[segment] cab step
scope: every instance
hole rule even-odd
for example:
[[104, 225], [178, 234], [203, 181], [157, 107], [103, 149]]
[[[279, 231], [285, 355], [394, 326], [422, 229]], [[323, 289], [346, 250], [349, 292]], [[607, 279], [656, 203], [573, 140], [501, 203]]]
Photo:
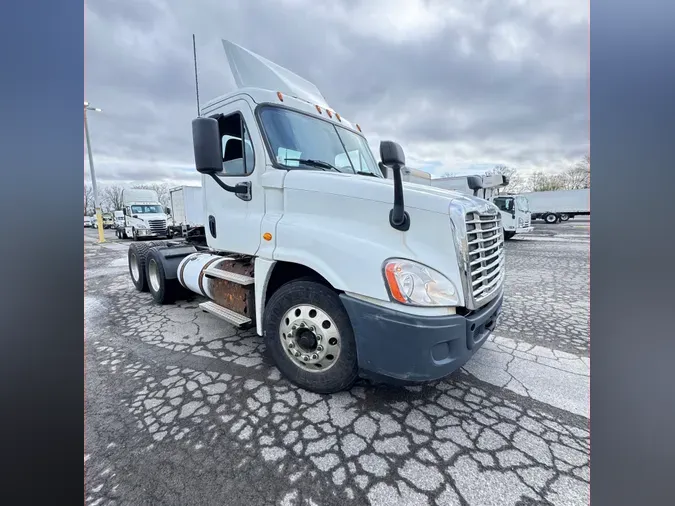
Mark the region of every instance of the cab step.
[[241, 285], [246, 286], [250, 285], [254, 283], [254, 278], [249, 276], [219, 269], [209, 267], [204, 271], [204, 275], [208, 278], [217, 278], [232, 282]]
[[252, 320], [247, 317], [210, 301], [199, 304], [200, 309], [220, 318], [237, 327], [241, 328], [251, 324]]

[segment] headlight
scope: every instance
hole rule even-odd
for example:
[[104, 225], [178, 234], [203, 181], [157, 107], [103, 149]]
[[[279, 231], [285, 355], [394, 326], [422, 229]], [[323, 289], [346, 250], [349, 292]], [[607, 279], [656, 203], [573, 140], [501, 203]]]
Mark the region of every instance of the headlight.
[[398, 302], [409, 305], [428, 306], [453, 306], [459, 303], [458, 293], [453, 283], [440, 273], [430, 268], [416, 262], [400, 259], [389, 259], [384, 266], [384, 276], [391, 297]]
[[524, 225], [524, 220], [522, 218], [518, 218], [518, 223], [519, 227], [525, 226]]
[[147, 225], [143, 223], [138, 223], [135, 227], [140, 230], [144, 230], [147, 229]]

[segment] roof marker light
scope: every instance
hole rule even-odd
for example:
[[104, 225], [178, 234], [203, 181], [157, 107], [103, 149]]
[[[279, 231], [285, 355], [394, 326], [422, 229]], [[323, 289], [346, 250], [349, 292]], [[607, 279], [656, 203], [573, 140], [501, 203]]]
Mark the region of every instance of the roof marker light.
[[320, 114], [322, 114], [321, 108], [317, 105], [315, 105], [316, 109], [319, 113]]
[[281, 92], [279, 91], [277, 91], [277, 96], [280, 101], [283, 102], [283, 96]]
[[326, 112], [330, 119], [331, 117], [332, 119], [332, 112], [330, 110], [326, 109]]
[[358, 123], [357, 125], [356, 123], [356, 126], [360, 133], [361, 132], [362, 132], [361, 128]]
[[338, 119], [339, 122], [341, 122], [341, 118], [339, 114], [339, 113], [336, 112], [335, 114], [337, 119]]

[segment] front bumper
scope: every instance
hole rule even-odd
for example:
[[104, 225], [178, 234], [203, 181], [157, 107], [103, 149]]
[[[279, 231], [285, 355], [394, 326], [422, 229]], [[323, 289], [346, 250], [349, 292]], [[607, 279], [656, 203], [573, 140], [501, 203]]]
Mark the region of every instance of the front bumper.
[[391, 383], [410, 383], [436, 380], [448, 376], [465, 364], [482, 345], [496, 326], [502, 307], [503, 293], [485, 306], [467, 316], [456, 315], [440, 316], [418, 316], [389, 309], [343, 294], [339, 295], [351, 320], [356, 342], [359, 369], [362, 376]]
[[156, 231], [155, 231], [148, 229], [136, 229], [137, 236], [140, 237], [163, 237], [167, 235], [166, 231], [163, 233]]
[[530, 226], [528, 227], [523, 227], [516, 229], [516, 233], [518, 234], [525, 233], [529, 233], [533, 231], [534, 229], [534, 227]]

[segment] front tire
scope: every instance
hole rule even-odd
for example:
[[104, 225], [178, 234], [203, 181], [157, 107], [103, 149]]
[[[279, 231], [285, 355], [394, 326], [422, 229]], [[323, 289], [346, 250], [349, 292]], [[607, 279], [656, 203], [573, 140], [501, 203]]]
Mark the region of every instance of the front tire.
[[559, 220], [558, 216], [555, 214], [549, 213], [551, 214], [546, 214], [544, 217], [544, 221], [549, 224], [553, 224], [558, 222]]
[[296, 280], [285, 284], [274, 293], [266, 305], [263, 326], [266, 347], [275, 363], [283, 375], [290, 381], [309, 391], [325, 394], [349, 389], [358, 378], [358, 367], [355, 338], [349, 318], [336, 292], [324, 285], [314, 281]]
[[513, 238], [516, 234], [516, 232], [514, 231], [504, 231], [504, 238], [505, 240], [509, 240]]

